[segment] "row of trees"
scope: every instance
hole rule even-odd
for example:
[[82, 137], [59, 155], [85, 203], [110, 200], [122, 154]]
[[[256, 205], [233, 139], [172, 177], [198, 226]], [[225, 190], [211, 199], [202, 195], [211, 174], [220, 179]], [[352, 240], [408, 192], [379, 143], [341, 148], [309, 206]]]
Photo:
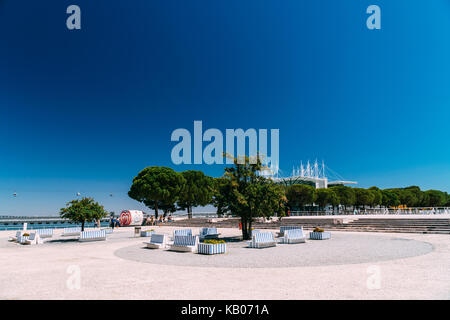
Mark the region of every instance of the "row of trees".
[[247, 158], [244, 164], [239, 164], [236, 158], [234, 167], [226, 168], [224, 176], [220, 178], [212, 178], [205, 175], [201, 171], [189, 170], [180, 173], [166, 167], [149, 167], [142, 170], [134, 179], [128, 195], [132, 198], [143, 203], [149, 208], [154, 210], [157, 218], [161, 209], [165, 214], [180, 209], [187, 210], [188, 217], [192, 217], [192, 208], [196, 206], [204, 206], [212, 203], [216, 208], [219, 216], [226, 212], [231, 212], [241, 218], [242, 231], [244, 239], [249, 239], [252, 222], [254, 217], [270, 216], [276, 213], [283, 216], [287, 200], [284, 189], [281, 185], [274, 184], [271, 180], [258, 175], [262, 168], [261, 162], [257, 160], [256, 164], [250, 164]]
[[145, 204], [146, 206], [155, 211], [155, 217], [158, 218], [160, 209], [165, 214], [176, 211], [178, 209], [187, 210], [189, 217], [192, 217], [192, 208], [198, 206], [203, 206], [212, 203], [214, 192], [214, 179], [205, 175], [200, 171], [190, 170], [179, 173], [168, 167], [158, 167], [154, 166], [143, 169], [134, 179], [131, 187], [128, 193], [129, 197]]
[[355, 188], [344, 186], [336, 186], [325, 189], [317, 189], [308, 185], [293, 185], [288, 187], [286, 192], [288, 200], [288, 205], [290, 208], [301, 209], [314, 204], [318, 205], [321, 210], [326, 206], [330, 205], [334, 207], [340, 205], [346, 208], [350, 206], [355, 207], [396, 207], [400, 206], [415, 207], [429, 207], [450, 206], [450, 196], [445, 192], [435, 190], [421, 191], [419, 187], [413, 186], [405, 188], [385, 189], [382, 190], [376, 187], [372, 187], [367, 189], [361, 188]]
[[234, 159], [234, 166], [225, 168], [224, 177], [217, 178], [207, 177], [203, 172], [193, 170], [178, 172], [166, 167], [149, 167], [142, 170], [134, 179], [128, 195], [132, 198], [143, 203], [149, 208], [154, 210], [157, 218], [160, 210], [165, 214], [181, 209], [187, 211], [188, 217], [192, 217], [192, 207], [213, 204], [216, 208], [219, 216], [229, 212], [241, 218], [242, 230], [244, 239], [249, 239], [253, 217], [268, 217], [276, 214], [281, 217], [286, 214], [287, 210], [301, 210], [314, 204], [323, 210], [326, 206], [361, 207], [396, 207], [404, 204], [409, 207], [418, 206], [450, 206], [450, 197], [447, 193], [436, 190], [421, 191], [419, 187], [413, 186], [405, 188], [387, 189], [382, 190], [376, 187], [366, 189], [343, 186], [337, 186], [326, 189], [317, 189], [308, 185], [300, 185], [284, 186], [273, 183], [273, 181], [258, 174], [263, 169], [260, 160], [252, 165], [247, 157], [243, 164]]
[[[253, 218], [259, 217], [284, 216], [288, 210], [302, 210], [314, 204], [323, 210], [326, 206], [363, 207], [393, 207], [404, 205], [409, 207], [420, 206], [428, 207], [445, 206], [450, 206], [450, 197], [447, 193], [436, 190], [421, 191], [419, 187], [413, 186], [405, 188], [387, 189], [382, 190], [376, 187], [366, 189], [343, 186], [337, 186], [326, 189], [317, 189], [308, 185], [299, 185], [285, 186], [276, 184], [271, 180], [258, 174], [263, 168], [259, 160], [252, 165], [247, 157], [245, 163], [240, 163], [234, 158], [234, 166], [225, 168], [224, 177], [216, 178], [208, 177], [203, 172], [192, 170], [181, 172], [177, 172], [170, 168], [153, 166], [144, 169], [135, 177], [128, 193], [131, 198], [141, 202], [154, 211], [157, 219], [160, 211], [165, 214], [179, 210], [187, 210], [188, 218], [192, 218], [192, 207], [213, 204], [216, 208], [219, 216], [229, 212], [241, 218], [242, 231], [244, 239], [249, 239]], [[60, 212], [61, 217], [81, 223], [84, 231], [85, 221], [99, 220], [108, 214], [103, 207], [91, 198], [70, 201]]]

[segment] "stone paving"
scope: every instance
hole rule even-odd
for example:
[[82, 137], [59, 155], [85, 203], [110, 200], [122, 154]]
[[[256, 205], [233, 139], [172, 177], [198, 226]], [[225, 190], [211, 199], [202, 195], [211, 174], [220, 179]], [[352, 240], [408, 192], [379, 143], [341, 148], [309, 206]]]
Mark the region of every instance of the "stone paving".
[[[15, 233], [10, 231], [0, 232], [0, 299], [438, 299], [450, 299], [450, 237], [446, 235], [332, 232], [332, 240], [308, 241], [304, 244], [280, 245], [274, 248], [260, 249], [245, 248], [242, 242], [229, 243], [229, 251], [226, 255], [211, 256], [144, 249], [143, 242], [149, 238], [133, 238], [133, 228], [119, 228], [106, 241], [81, 243], [59, 237], [60, 229], [55, 233], [54, 239], [38, 246], [23, 246], [7, 242], [7, 238]], [[238, 229], [218, 229], [222, 236], [231, 237], [241, 234]], [[171, 234], [174, 227], [153, 227], [159, 232]], [[198, 233], [198, 228], [193, 228], [194, 233]]]

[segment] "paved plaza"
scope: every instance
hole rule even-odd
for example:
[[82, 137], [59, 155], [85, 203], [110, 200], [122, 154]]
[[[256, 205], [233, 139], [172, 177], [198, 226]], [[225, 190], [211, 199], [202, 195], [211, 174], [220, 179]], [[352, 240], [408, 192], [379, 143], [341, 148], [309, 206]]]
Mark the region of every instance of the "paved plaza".
[[[450, 236], [433, 234], [402, 234], [333, 232], [330, 240], [309, 240], [305, 243], [292, 245], [280, 244], [275, 247], [263, 249], [246, 249], [245, 242], [227, 242], [228, 252], [224, 255], [208, 256], [197, 254], [146, 249], [143, 243], [149, 238], [134, 238], [133, 228], [120, 228], [110, 235], [106, 241], [80, 243], [73, 238], [60, 237], [61, 230], [57, 230], [51, 240], [39, 246], [24, 246], [8, 242], [7, 237], [13, 235], [13, 231], [0, 231], [0, 299], [439, 299], [450, 299]], [[240, 235], [240, 229], [219, 229], [221, 236], [231, 239]], [[172, 234], [174, 227], [153, 227], [157, 232]], [[193, 228], [194, 234], [198, 233], [198, 228]]]

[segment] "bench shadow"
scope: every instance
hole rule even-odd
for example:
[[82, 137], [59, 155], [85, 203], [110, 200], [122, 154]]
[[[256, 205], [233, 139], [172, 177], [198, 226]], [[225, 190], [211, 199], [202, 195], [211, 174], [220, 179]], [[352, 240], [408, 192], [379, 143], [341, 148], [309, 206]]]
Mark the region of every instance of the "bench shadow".
[[242, 236], [234, 236], [232, 237], [222, 237], [218, 239], [220, 240], [224, 240], [226, 242], [241, 242], [243, 241]]
[[79, 242], [78, 239], [79, 238], [69, 238], [67, 239], [59, 239], [47, 240], [43, 243], [63, 243], [76, 242], [74, 241]]

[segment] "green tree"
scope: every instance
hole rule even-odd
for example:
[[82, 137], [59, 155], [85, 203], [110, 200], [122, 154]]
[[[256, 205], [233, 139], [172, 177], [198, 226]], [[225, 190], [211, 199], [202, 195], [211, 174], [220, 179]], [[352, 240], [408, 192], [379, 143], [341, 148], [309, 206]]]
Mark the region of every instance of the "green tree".
[[166, 217], [168, 213], [172, 213], [176, 211], [177, 209], [176, 205], [174, 204], [167, 204], [163, 203], [158, 206], [158, 210], [159, 209], [163, 211], [163, 215], [164, 219]]
[[175, 172], [172, 168], [153, 166], [152, 167], [148, 167], [139, 172], [137, 176], [135, 177], [128, 193], [129, 197], [145, 204], [146, 206], [155, 211], [155, 218], [158, 218], [158, 209], [161, 207], [166, 207], [175, 204], [186, 182], [182, 174]]
[[353, 188], [346, 186], [345, 186], [339, 185], [341, 186], [336, 186], [329, 188], [331, 189], [336, 193], [339, 199], [339, 203], [344, 206], [345, 209], [347, 209], [347, 206], [353, 206], [355, 203], [356, 198], [355, 195]]
[[217, 209], [217, 214], [219, 218], [225, 213], [229, 211], [228, 204], [230, 200], [229, 195], [231, 191], [231, 184], [230, 180], [223, 177], [213, 178], [213, 184], [214, 190], [213, 192], [212, 203]]
[[424, 194], [418, 186], [410, 186], [403, 189], [409, 191], [414, 194], [414, 198], [415, 198], [413, 203], [408, 204], [408, 206], [412, 207], [415, 206], [420, 206], [420, 205], [422, 202], [423, 198], [423, 194]]
[[370, 204], [371, 207], [374, 207], [382, 205], [382, 198], [383, 196], [381, 191], [378, 187], [374, 186], [368, 189], [372, 194], [373, 196], [372, 202]]
[[333, 205], [333, 207], [339, 204], [339, 199], [337, 195], [334, 191], [334, 190], [330, 188], [328, 189], [320, 188], [322, 189], [316, 189], [314, 195], [314, 202], [318, 205], [320, 210], [322, 210], [328, 205]]
[[396, 193], [392, 191], [388, 190], [382, 190], [382, 205], [386, 207], [396, 207], [400, 205], [400, 201]]
[[286, 188], [286, 195], [288, 203], [288, 207], [292, 209], [299, 209], [307, 205], [313, 204], [314, 200], [314, 194], [315, 188], [308, 185], [297, 184], [295, 185], [291, 185]]
[[447, 201], [447, 197], [446, 193], [443, 192], [438, 190], [428, 190], [424, 192], [428, 200], [428, 204], [425, 206], [436, 207], [443, 206], [445, 205]]
[[268, 217], [276, 213], [283, 213], [286, 201], [287, 201], [283, 187], [275, 184], [270, 180], [258, 174], [264, 168], [258, 157], [255, 162], [251, 164], [248, 157], [240, 157], [245, 161], [238, 161], [238, 158], [234, 158], [234, 166], [225, 168], [225, 172], [224, 177], [229, 180], [230, 186], [230, 192], [227, 198], [227, 206], [233, 214], [235, 214], [241, 218], [242, 233], [244, 241], [250, 239], [253, 218], [258, 217]]
[[402, 205], [406, 205], [408, 207], [413, 207], [417, 205], [418, 204], [418, 200], [414, 192], [411, 191], [406, 189], [399, 189], [398, 193], [399, 195], [400, 202]]
[[354, 188], [355, 194], [355, 206], [359, 206], [357, 207], [363, 206], [364, 209], [366, 205], [369, 205], [374, 202], [373, 201], [374, 196], [373, 193], [366, 189], [362, 188]]
[[188, 218], [192, 218], [192, 208], [196, 206], [204, 206], [212, 202], [212, 198], [214, 190], [212, 178], [208, 177], [204, 173], [200, 171], [191, 170], [182, 172], [182, 174], [186, 182], [180, 193], [179, 198], [177, 204], [182, 209], [187, 209]]
[[60, 217], [63, 218], [68, 219], [74, 222], [81, 223], [81, 228], [84, 232], [84, 227], [86, 222], [90, 222], [102, 219], [109, 214], [105, 211], [104, 207], [95, 202], [93, 198], [84, 197], [80, 201], [79, 199], [73, 200], [67, 203], [65, 208], [60, 208]]

